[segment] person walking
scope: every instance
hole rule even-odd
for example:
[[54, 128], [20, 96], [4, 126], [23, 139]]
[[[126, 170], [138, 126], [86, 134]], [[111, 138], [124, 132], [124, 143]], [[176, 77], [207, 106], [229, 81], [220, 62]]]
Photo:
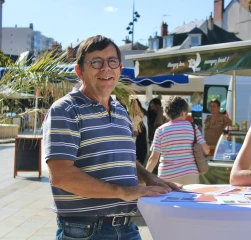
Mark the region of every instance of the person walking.
[[[189, 107], [187, 102], [180, 97], [171, 97], [166, 104], [165, 111], [170, 120], [169, 122], [162, 125], [155, 131], [153, 142], [150, 150], [152, 151], [147, 164], [146, 169], [151, 173], [159, 161], [158, 172], [158, 176], [165, 181], [171, 181], [183, 184], [194, 184], [199, 183], [199, 175], [195, 160], [193, 153], [194, 132], [192, 124], [188, 121], [186, 119]], [[203, 152], [207, 155], [209, 152], [209, 148], [202, 136], [196, 124], [195, 126], [197, 141], [202, 147]]]
[[137, 99], [132, 99], [131, 104], [131, 118], [134, 130], [134, 138], [136, 146], [136, 158], [144, 167], [144, 163], [147, 155], [147, 136], [146, 127], [143, 121], [144, 116], [146, 115], [146, 111], [142, 106], [139, 100], [136, 98]]
[[136, 200], [143, 196], [157, 196], [173, 189], [177, 190], [181, 187], [173, 183], [167, 183], [147, 171], [136, 161], [135, 146], [133, 139], [133, 130], [130, 119], [124, 107], [110, 96], [120, 77], [122, 67], [120, 50], [111, 39], [98, 35], [89, 38], [80, 44], [77, 53], [77, 64], [74, 69], [82, 83], [80, 89], [75, 89], [67, 95], [53, 103], [45, 118], [43, 126], [43, 141], [45, 161], [48, 165], [50, 176], [50, 180], [54, 201], [52, 209], [57, 215], [58, 228], [56, 234], [56, 240], [71, 239], [107, 239], [111, 240], [120, 239], [137, 240], [141, 238], [135, 223], [130, 220], [137, 210]]
[[160, 126], [166, 122], [167, 122], [167, 118], [164, 116], [161, 101], [159, 98], [153, 98], [150, 102], [150, 106], [151, 110], [155, 112], [156, 113], [156, 117], [154, 121], [153, 128], [153, 133], [155, 133], [155, 130]]

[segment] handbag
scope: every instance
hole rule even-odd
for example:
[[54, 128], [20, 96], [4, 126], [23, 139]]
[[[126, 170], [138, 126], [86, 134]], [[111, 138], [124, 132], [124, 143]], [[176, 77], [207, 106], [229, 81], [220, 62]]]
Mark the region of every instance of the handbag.
[[197, 141], [196, 131], [194, 123], [191, 123], [193, 128], [194, 136], [193, 148], [193, 152], [197, 166], [199, 174], [201, 175], [207, 173], [209, 169], [209, 167], [208, 163], [205, 158], [202, 149], [201, 144], [198, 144]]

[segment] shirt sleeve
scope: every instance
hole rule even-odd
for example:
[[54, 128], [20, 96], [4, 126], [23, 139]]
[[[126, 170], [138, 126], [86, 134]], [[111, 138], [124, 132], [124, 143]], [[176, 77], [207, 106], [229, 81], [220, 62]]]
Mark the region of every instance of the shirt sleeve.
[[45, 156], [45, 162], [51, 159], [70, 160], [75, 161], [77, 157], [77, 153], [80, 145], [80, 134], [79, 130], [78, 121], [76, 117], [76, 113], [73, 108], [66, 110], [67, 105], [61, 103], [59, 104], [54, 104], [48, 112], [45, 119], [43, 123], [43, 143]]
[[158, 129], [160, 128], [156, 129], [154, 136], [154, 137], [151, 148], [149, 149], [152, 151], [161, 152], [161, 141], [159, 132], [160, 130]]
[[225, 128], [227, 126], [231, 126], [232, 124], [232, 120], [231, 120], [226, 116], [224, 116], [224, 122]]

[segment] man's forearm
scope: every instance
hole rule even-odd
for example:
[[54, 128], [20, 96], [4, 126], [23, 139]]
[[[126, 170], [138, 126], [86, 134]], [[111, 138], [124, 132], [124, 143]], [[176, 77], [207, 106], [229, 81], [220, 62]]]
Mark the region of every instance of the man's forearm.
[[109, 183], [95, 178], [87, 174], [74, 166], [70, 166], [66, 168], [60, 168], [60, 164], [50, 164], [49, 162], [50, 179], [53, 186], [60, 188], [68, 192], [70, 192], [79, 196], [91, 198], [112, 198], [123, 198], [123, 190], [121, 186], [114, 184]]
[[230, 179], [230, 183], [231, 185], [240, 186], [250, 186], [251, 184], [251, 171], [249, 170], [239, 170], [238, 172], [231, 174]]
[[139, 183], [147, 183], [148, 179], [150, 178], [152, 174], [149, 172], [137, 161], [136, 164], [138, 176], [138, 179]]

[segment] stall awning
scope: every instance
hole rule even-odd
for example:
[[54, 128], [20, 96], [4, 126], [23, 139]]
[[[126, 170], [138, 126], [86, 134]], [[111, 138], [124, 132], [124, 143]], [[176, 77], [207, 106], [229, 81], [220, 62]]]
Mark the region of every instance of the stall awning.
[[151, 77], [141, 78], [135, 78], [135, 75], [134, 68], [129, 68], [126, 67], [122, 68], [121, 78], [120, 79], [125, 82], [131, 82], [136, 84], [140, 86], [148, 86], [152, 84], [155, 84], [165, 88], [169, 88], [173, 86], [175, 84], [186, 84], [189, 82], [188, 77], [187, 75], [163, 75]]
[[212, 45], [202, 46], [179, 50], [172, 50], [164, 52], [159, 52], [146, 54], [130, 55], [126, 56], [126, 59], [135, 61], [135, 71], [140, 73], [136, 76], [141, 78], [159, 75], [184, 74], [205, 75], [209, 75], [228, 72], [235, 70], [238, 71], [237, 75], [250, 75], [251, 63], [251, 40], [243, 41]]

